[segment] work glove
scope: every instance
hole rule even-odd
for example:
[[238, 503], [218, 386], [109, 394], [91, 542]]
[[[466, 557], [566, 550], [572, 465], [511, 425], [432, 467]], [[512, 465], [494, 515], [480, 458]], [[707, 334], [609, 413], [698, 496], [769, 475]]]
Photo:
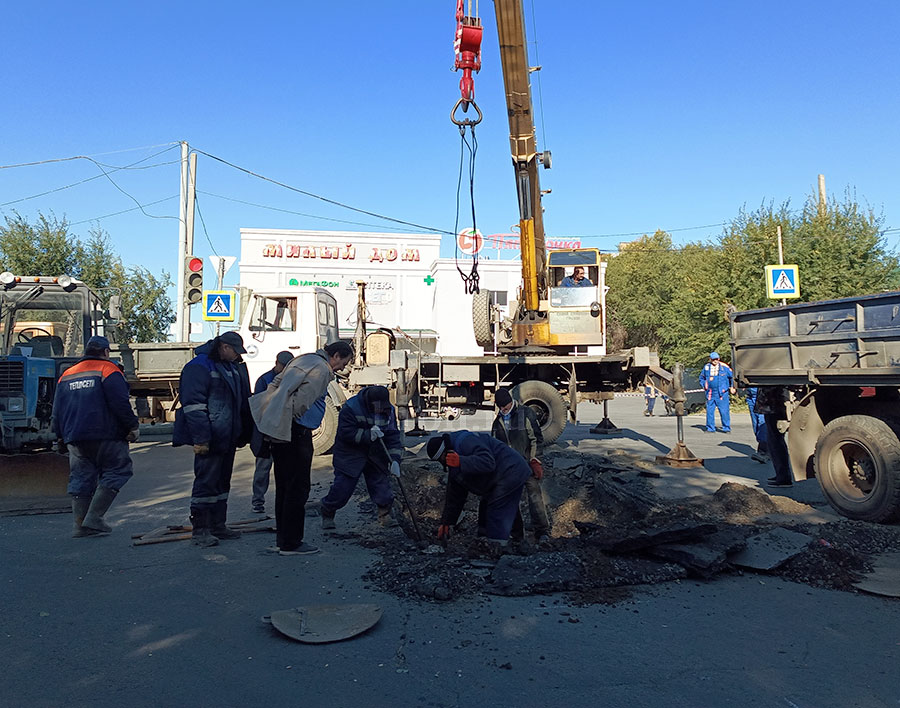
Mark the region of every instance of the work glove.
[[539, 480], [543, 479], [543, 468], [541, 462], [536, 458], [532, 458], [529, 463], [531, 468], [533, 477]]
[[68, 452], [67, 444], [61, 439], [56, 441], [56, 449], [59, 454], [67, 454]]
[[394, 476], [399, 478], [401, 476], [401, 472], [399, 463], [395, 460], [390, 463], [390, 474]]
[[130, 443], [134, 443], [138, 441], [140, 437], [140, 433], [139, 428], [135, 428], [128, 431], [125, 440]]
[[445, 464], [449, 467], [460, 467], [460, 458], [458, 454], [454, 451], [450, 451], [446, 453]]
[[210, 450], [209, 443], [203, 443], [199, 444], [194, 444], [193, 448], [195, 455], [203, 456], [208, 454]]
[[438, 527], [437, 539], [441, 541], [449, 540], [451, 533], [451, 529], [450, 525], [443, 524]]
[[380, 438], [384, 438], [384, 434], [381, 429], [377, 426], [372, 426], [370, 430], [370, 440], [373, 442]]

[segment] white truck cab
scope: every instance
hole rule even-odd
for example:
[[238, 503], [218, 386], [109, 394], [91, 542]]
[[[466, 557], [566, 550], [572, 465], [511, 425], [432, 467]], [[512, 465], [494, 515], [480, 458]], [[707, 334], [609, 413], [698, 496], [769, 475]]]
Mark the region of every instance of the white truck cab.
[[252, 390], [259, 376], [274, 367], [277, 354], [285, 349], [296, 355], [312, 352], [339, 339], [338, 317], [336, 300], [326, 289], [317, 287], [302, 288], [294, 287], [275, 290], [259, 291], [241, 290], [241, 325], [239, 331], [247, 351], [243, 358], [247, 365]]

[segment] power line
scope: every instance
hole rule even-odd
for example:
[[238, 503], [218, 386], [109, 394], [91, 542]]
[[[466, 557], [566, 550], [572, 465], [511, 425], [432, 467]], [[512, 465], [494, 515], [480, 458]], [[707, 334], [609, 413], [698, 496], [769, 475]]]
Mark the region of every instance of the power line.
[[10, 169], [22, 167], [32, 166], [85, 159], [94, 162], [93, 157], [149, 149], [160, 147], [169, 146], [173, 147], [181, 144], [177, 142], [169, 142], [161, 144], [103, 152], [92, 155], [79, 155], [62, 158], [55, 158], [38, 161], [6, 165], [0, 165], [0, 169]]
[[[135, 167], [139, 164], [167, 152], [177, 146], [172, 146], [167, 149], [154, 154], [133, 163], [123, 166], [106, 165], [95, 161], [95, 164], [111, 169], [111, 171], [116, 171], [128, 169], [147, 169], [174, 164], [179, 160], [146, 165]], [[3, 203], [0, 203], [0, 207], [3, 207], [37, 198], [68, 189], [103, 177], [103, 175], [97, 175], [79, 181], [43, 192]], [[83, 158], [90, 160], [92, 158]]]
[[195, 193], [194, 201], [197, 212], [200, 218], [201, 223], [204, 233], [212, 251], [214, 255], [218, 256], [219, 255], [214, 246], [212, 242], [208, 233], [202, 213], [200, 209], [199, 202], [196, 198], [196, 194]]
[[[196, 190], [200, 193], [228, 201], [264, 209], [315, 219], [345, 224], [360, 226], [373, 227], [377, 228], [378, 224], [372, 224], [315, 215], [286, 209], [267, 205], [260, 204], [199, 190]], [[416, 233], [418, 231], [407, 228], [399, 227], [400, 231], [412, 233]]]
[[390, 222], [397, 223], [423, 230], [456, 236], [452, 232], [442, 229], [423, 225], [391, 217], [356, 207], [309, 192], [268, 177], [239, 166], [221, 158], [194, 147], [194, 151], [249, 175], [277, 185], [289, 190], [327, 203]]
[[178, 197], [180, 195], [173, 195], [158, 200], [134, 207], [101, 216], [74, 222], [69, 222], [71, 226], [97, 221], [130, 212], [136, 211], [140, 209], [158, 204]]

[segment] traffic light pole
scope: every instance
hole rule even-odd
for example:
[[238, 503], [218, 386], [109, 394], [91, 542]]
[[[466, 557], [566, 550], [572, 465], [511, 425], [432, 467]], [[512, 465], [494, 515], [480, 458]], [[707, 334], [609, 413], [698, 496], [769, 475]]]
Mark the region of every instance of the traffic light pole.
[[[189, 163], [189, 170], [188, 189], [186, 197], [187, 204], [186, 223], [186, 245], [188, 254], [192, 255], [194, 251], [194, 224], [196, 185], [197, 153], [195, 152], [190, 154]], [[186, 331], [182, 341], [190, 341], [190, 327], [191, 303], [186, 301], [184, 307], [184, 313], [186, 324]]]

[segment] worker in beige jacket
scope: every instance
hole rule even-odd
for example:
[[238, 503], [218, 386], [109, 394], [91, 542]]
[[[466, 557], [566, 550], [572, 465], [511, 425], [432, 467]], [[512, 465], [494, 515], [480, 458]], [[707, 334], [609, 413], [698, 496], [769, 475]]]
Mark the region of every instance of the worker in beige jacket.
[[311, 487], [310, 471], [313, 454], [312, 428], [303, 425], [303, 416], [327, 393], [328, 385], [333, 379], [333, 372], [344, 368], [353, 356], [352, 348], [345, 342], [335, 342], [315, 352], [294, 358], [272, 382], [265, 391], [250, 397], [251, 413], [261, 433], [270, 438], [276, 487], [275, 508], [277, 549], [281, 555], [304, 555], [318, 552], [317, 548], [303, 541], [305, 525], [305, 507]]

